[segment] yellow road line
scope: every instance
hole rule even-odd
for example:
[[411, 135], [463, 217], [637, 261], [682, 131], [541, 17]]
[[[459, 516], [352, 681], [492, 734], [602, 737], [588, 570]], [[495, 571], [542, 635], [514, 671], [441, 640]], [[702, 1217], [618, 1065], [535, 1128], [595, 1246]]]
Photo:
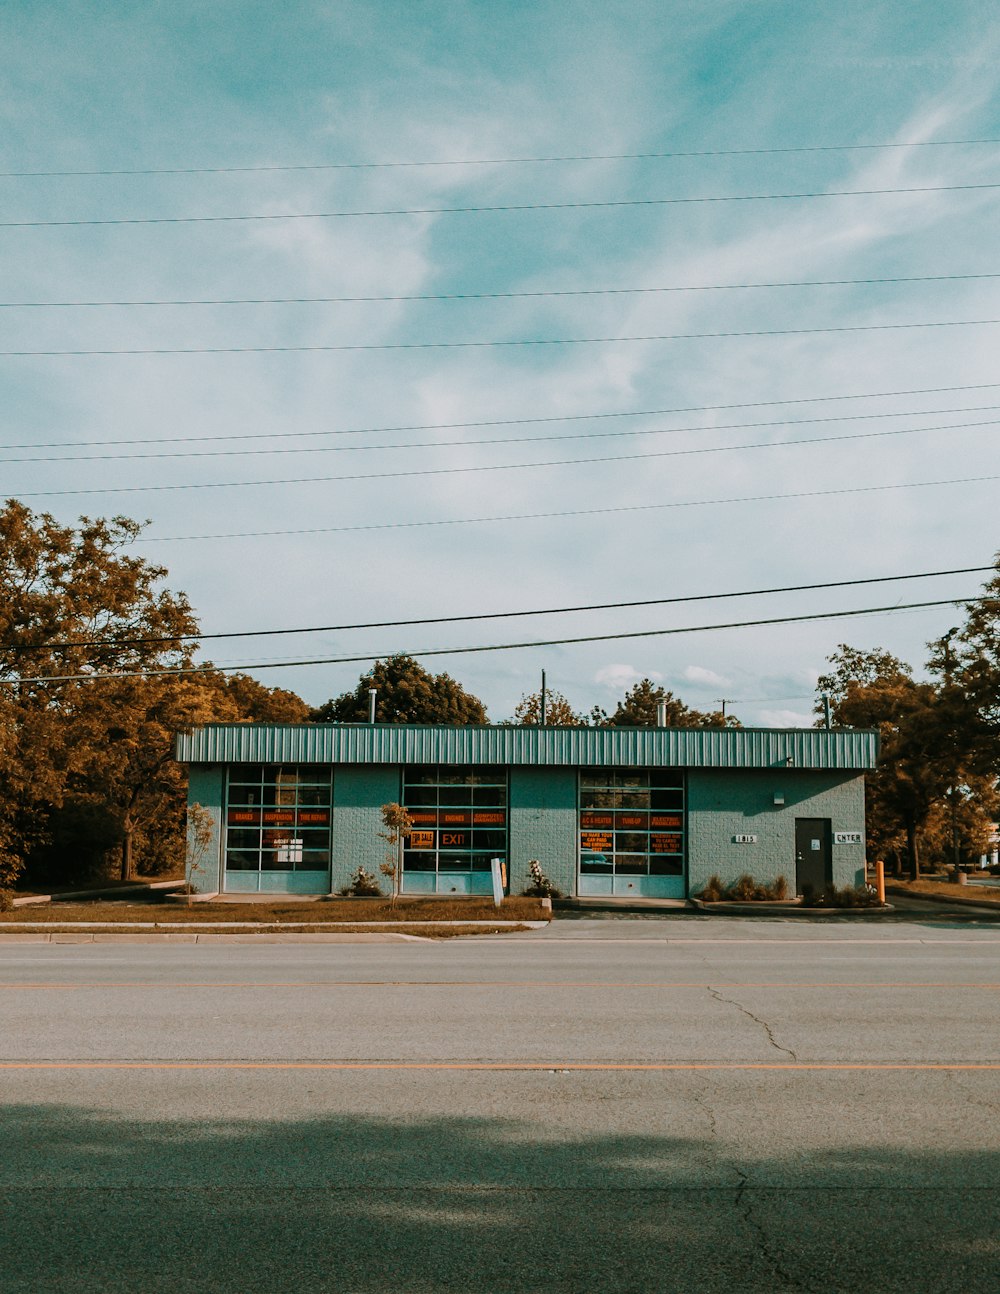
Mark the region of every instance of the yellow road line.
[[273, 981], [189, 982], [137, 981], [22, 983], [0, 983], [0, 991], [73, 991], [97, 989], [136, 989], [175, 990], [201, 989], [370, 988], [468, 988], [491, 989], [517, 988], [576, 989], [856, 989], [878, 990], [889, 989], [965, 989], [1000, 990], [1000, 982], [929, 981], [828, 981], [818, 982], [752, 981], [640, 981], [636, 982], [590, 981], [496, 980], [325, 980], [321, 981]]
[[155, 1062], [149, 1061], [0, 1061], [0, 1071], [110, 1071], [119, 1070], [142, 1071], [238, 1070], [253, 1071], [466, 1071], [501, 1072], [523, 1071], [566, 1072], [595, 1072], [780, 1071], [889, 1072], [1000, 1071], [1000, 1062], [979, 1063], [783, 1062], [765, 1063], [733, 1062], [572, 1062], [550, 1060], [542, 1062], [519, 1061], [509, 1062], [459, 1061], [455, 1062], [391, 1061], [356, 1062], [346, 1061], [276, 1061], [272, 1062], [218, 1061]]

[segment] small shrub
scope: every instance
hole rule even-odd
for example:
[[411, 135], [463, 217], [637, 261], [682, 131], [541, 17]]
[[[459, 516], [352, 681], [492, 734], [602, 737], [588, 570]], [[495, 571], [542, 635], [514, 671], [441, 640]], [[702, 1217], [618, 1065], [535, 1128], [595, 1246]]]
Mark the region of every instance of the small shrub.
[[785, 875], [779, 875], [775, 880], [770, 888], [772, 898], [776, 901], [783, 901], [787, 899], [788, 893], [788, 883]]
[[724, 896], [724, 887], [720, 877], [714, 873], [709, 879], [705, 886], [696, 896], [704, 902], [717, 902], [722, 900]]
[[375, 875], [366, 871], [360, 864], [352, 877], [350, 883], [337, 892], [343, 896], [370, 897], [379, 897], [382, 893], [379, 883]]
[[534, 859], [529, 861], [529, 881], [523, 892], [524, 896], [555, 898], [561, 897], [561, 893], [553, 884], [543, 871], [539, 861]]
[[841, 891], [837, 892], [836, 905], [842, 907], [863, 907], [880, 906], [877, 891], [872, 887], [865, 885], [858, 886], [845, 886]]
[[759, 888], [750, 874], [744, 873], [727, 890], [726, 897], [734, 901], [753, 901], [759, 897]]
[[827, 884], [821, 897], [817, 898], [814, 888], [803, 885], [803, 906], [826, 907], [840, 909], [871, 907], [880, 906], [876, 889], [867, 885], [855, 886], [848, 885], [838, 890], [834, 884]]
[[12, 890], [5, 888], [0, 888], [0, 913], [4, 913], [13, 911], [14, 905], [14, 894]]

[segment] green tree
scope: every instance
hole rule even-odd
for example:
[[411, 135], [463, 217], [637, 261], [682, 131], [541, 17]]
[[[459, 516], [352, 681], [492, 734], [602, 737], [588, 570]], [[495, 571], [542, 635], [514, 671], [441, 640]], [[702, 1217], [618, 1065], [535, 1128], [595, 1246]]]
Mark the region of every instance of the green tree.
[[[546, 690], [546, 725], [556, 727], [585, 726], [586, 720], [575, 712], [566, 697], [557, 691]], [[538, 726], [541, 721], [541, 691], [522, 696], [517, 704], [511, 722], [511, 726]]]
[[920, 876], [922, 844], [932, 818], [953, 795], [956, 804], [976, 801], [977, 776], [963, 756], [958, 736], [968, 719], [968, 703], [960, 690], [914, 680], [911, 667], [881, 648], [866, 652], [842, 644], [829, 659], [834, 668], [818, 680], [817, 714], [822, 713], [822, 693], [829, 695], [833, 719], [840, 726], [877, 729], [881, 740], [878, 768], [866, 778], [868, 846], [879, 856], [899, 857], [901, 845], [912, 878]]
[[624, 726], [647, 727], [656, 726], [658, 722], [658, 708], [661, 703], [666, 704], [666, 727], [740, 727], [739, 721], [733, 716], [723, 716], [721, 712], [702, 712], [689, 707], [671, 692], [646, 677], [629, 689], [610, 716], [596, 707], [592, 714], [592, 721], [601, 726]]
[[929, 668], [945, 690], [960, 691], [968, 704], [963, 731], [956, 737], [962, 749], [981, 774], [1000, 775], [1000, 555], [995, 562], [997, 571], [985, 585], [982, 598], [965, 605], [966, 622], [928, 645], [931, 650]]
[[434, 675], [407, 654], [396, 654], [383, 661], [377, 661], [370, 671], [360, 677], [355, 688], [313, 710], [310, 717], [316, 722], [363, 723], [369, 719], [369, 689], [376, 688], [376, 720], [381, 723], [439, 724], [460, 726], [486, 724], [487, 717], [484, 705], [446, 673]]

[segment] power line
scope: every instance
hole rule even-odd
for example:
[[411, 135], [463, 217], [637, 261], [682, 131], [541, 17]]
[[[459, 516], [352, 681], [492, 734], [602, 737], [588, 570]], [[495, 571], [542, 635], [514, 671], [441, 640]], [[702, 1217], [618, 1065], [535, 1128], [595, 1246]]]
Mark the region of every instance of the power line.
[[876, 277], [867, 278], [630, 287], [558, 289], [527, 291], [405, 294], [346, 296], [144, 299], [113, 300], [0, 301], [0, 309], [171, 307], [380, 303], [497, 300], [758, 290], [837, 286], [891, 285], [913, 283], [989, 280], [1000, 277], [996, 272]]
[[[664, 428], [644, 428], [619, 431], [577, 432], [557, 435], [498, 437], [459, 440], [402, 442], [383, 444], [316, 446], [278, 446], [266, 448], [145, 453], [36, 456], [0, 459], [0, 465], [35, 463], [92, 463], [108, 461], [133, 461], [299, 454], [377, 452], [422, 449], [465, 448], [486, 445], [519, 445], [583, 440], [612, 439], [640, 436], [660, 436], [764, 427], [809, 425], [906, 417], [915, 417], [989, 410], [1000, 408], [995, 404], [918, 412], [900, 411], [835, 416], [805, 419], [787, 419]], [[752, 448], [822, 442], [828, 439], [860, 439], [901, 434], [992, 425], [996, 420], [977, 422], [945, 424], [927, 427], [901, 429], [839, 437], [821, 437], [802, 440], [764, 442], [760, 445], [726, 446], [701, 450], [671, 451], [677, 454], [708, 452], [723, 452], [728, 449]]]
[[814, 445], [919, 434], [925, 432], [995, 426], [1000, 418], [966, 423], [949, 424], [920, 428], [894, 428], [877, 431], [721, 446], [698, 446], [681, 449], [558, 460], [545, 460], [527, 463], [474, 465], [458, 467], [438, 467], [294, 478], [272, 478], [248, 481], [208, 482], [188, 482], [156, 485], [83, 487], [64, 490], [25, 492], [21, 497], [40, 498], [102, 494], [164, 492], [197, 489], [213, 489], [333, 483], [498, 472], [523, 471], [546, 468], [626, 462], [808, 445]]
[[978, 139], [792, 146], [765, 148], [731, 148], [725, 149], [592, 154], [569, 154], [542, 156], [425, 160], [375, 161], [200, 167], [11, 171], [0, 172], [0, 178], [47, 178], [261, 173], [449, 167], [496, 165], [572, 163], [604, 161], [653, 160], [736, 156], [752, 156], [994, 145], [1000, 143], [1000, 138]]
[[492, 340], [261, 346], [108, 348], [47, 350], [0, 350], [0, 357], [58, 357], [318, 353], [375, 352], [456, 349], [517, 348], [540, 346], [567, 346], [600, 344], [811, 335], [996, 325], [1000, 319], [930, 321], [800, 328], [596, 337], [510, 339]]
[[460, 214], [481, 214], [560, 210], [592, 210], [748, 202], [824, 199], [857, 196], [911, 195], [944, 192], [992, 191], [1000, 188], [1000, 182], [987, 183], [913, 186], [863, 189], [728, 195], [710, 195], [658, 198], [587, 200], [545, 203], [521, 203], [469, 206], [367, 209], [285, 213], [256, 213], [217, 215], [86, 218], [52, 220], [0, 220], [0, 228], [63, 228], [237, 223]]
[[[34, 442], [0, 445], [0, 451], [23, 449], [96, 447], [123, 445], [166, 443], [203, 443], [239, 440], [272, 439], [280, 435], [292, 438], [349, 435], [387, 434], [410, 431], [446, 430], [495, 426], [511, 426], [674, 415], [684, 413], [714, 412], [738, 409], [876, 399], [928, 394], [949, 394], [960, 391], [991, 390], [1000, 387], [999, 382], [928, 388], [802, 397], [712, 405], [575, 414], [563, 414], [503, 419], [485, 419], [458, 422], [387, 425], [353, 428], [336, 428], [319, 431], [282, 433], [274, 432], [179, 437], [173, 436], [86, 441]], [[860, 419], [882, 415], [848, 415], [848, 420]]]
[[[509, 643], [433, 649], [407, 650], [405, 654], [418, 659], [434, 656], [481, 653], [675, 635], [836, 619], [946, 606], [959, 606], [989, 600], [981, 596], [974, 596], [859, 609], [676, 628], [635, 631]], [[195, 666], [131, 672], [85, 673], [24, 678], [0, 678], [0, 683], [11, 685], [75, 682], [96, 682], [120, 679], [197, 675], [211, 669], [219, 672], [302, 667], [321, 665], [367, 663], [395, 653], [380, 652], [344, 657], [246, 663], [217, 666]]]
[[815, 591], [949, 576], [961, 574], [994, 572], [995, 566], [977, 566], [883, 576], [726, 592], [522, 610], [418, 618], [387, 622], [364, 622], [349, 624], [133, 638], [113, 638], [55, 641], [38, 644], [0, 644], [1, 649], [19, 651], [47, 651], [73, 648], [111, 646], [120, 647], [239, 638], [281, 636], [325, 632], [342, 632], [380, 628], [401, 628], [421, 625], [454, 623], [660, 606], [808, 591]]
[[735, 496], [711, 499], [687, 500], [642, 505], [632, 504], [600, 508], [459, 518], [441, 518], [404, 522], [380, 522], [346, 526], [318, 527], [248, 532], [227, 532], [196, 535], [142, 536], [143, 543], [202, 542], [229, 539], [270, 538], [300, 535], [336, 534], [459, 525], [502, 523], [517, 521], [547, 520], [757, 502], [773, 502], [809, 498], [819, 498], [906, 489], [989, 483], [1000, 479], [1000, 474], [975, 477], [851, 487], [751, 496]]

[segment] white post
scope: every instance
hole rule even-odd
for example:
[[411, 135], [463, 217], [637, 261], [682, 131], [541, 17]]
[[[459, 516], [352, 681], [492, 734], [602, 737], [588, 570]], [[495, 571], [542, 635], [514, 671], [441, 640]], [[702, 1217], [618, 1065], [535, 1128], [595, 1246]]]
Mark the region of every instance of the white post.
[[498, 857], [494, 857], [491, 861], [492, 884], [494, 901], [495, 907], [499, 909], [502, 905], [504, 897], [503, 877], [501, 861]]

